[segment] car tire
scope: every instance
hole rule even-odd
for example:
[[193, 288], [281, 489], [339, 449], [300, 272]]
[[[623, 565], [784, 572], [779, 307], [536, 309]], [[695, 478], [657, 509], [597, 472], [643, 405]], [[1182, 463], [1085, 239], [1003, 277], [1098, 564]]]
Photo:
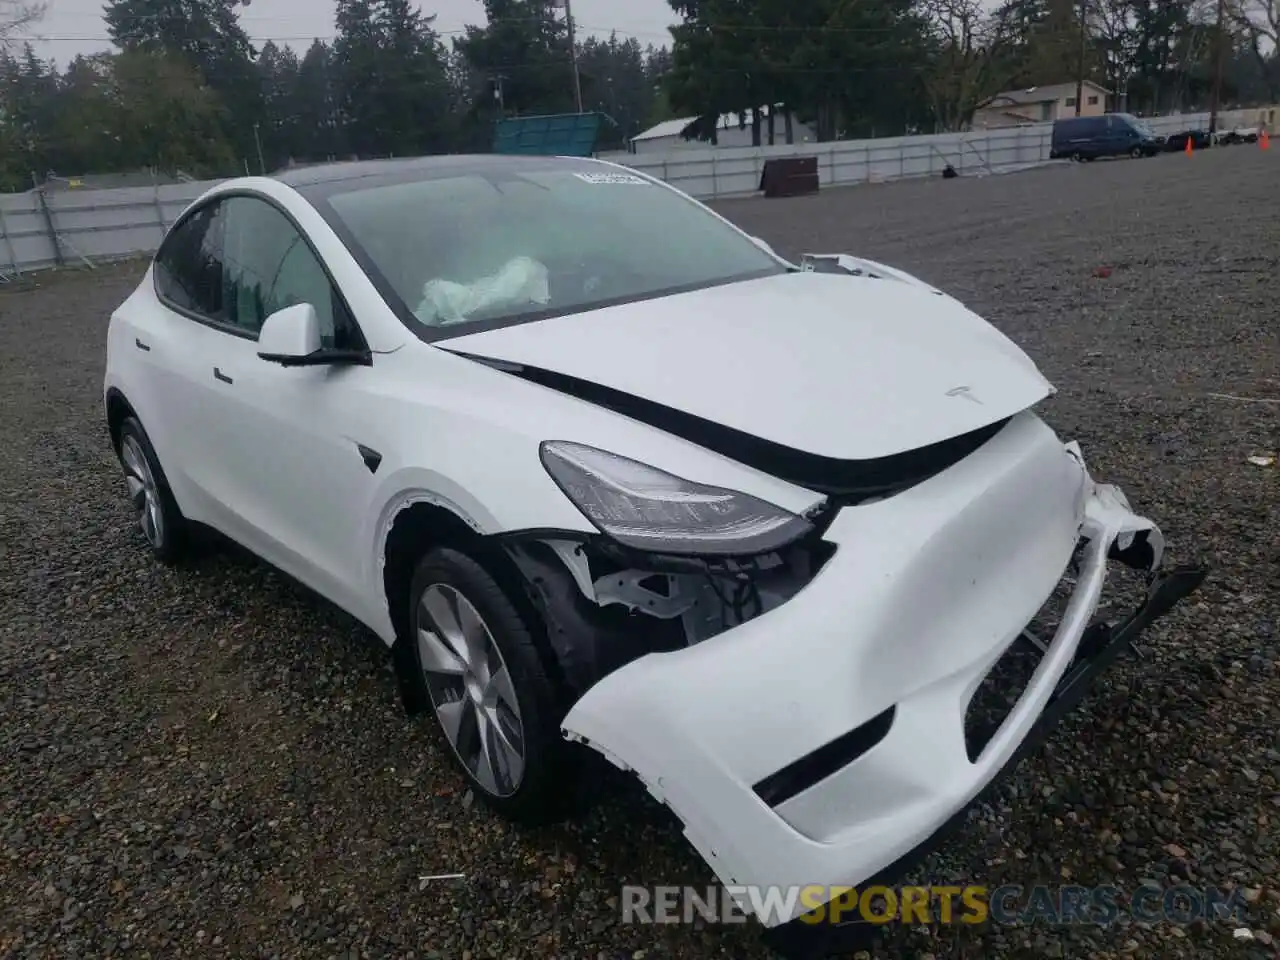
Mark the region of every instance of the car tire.
[[1072, 153], [1070, 159], [1076, 162], [1081, 162], [1085, 159], [1082, 153], [1078, 151]]
[[1139, 159], [1145, 156], [1145, 152], [1143, 148], [1139, 146], [1135, 146], [1130, 151], [1130, 157], [1134, 159]]
[[187, 552], [190, 538], [189, 526], [177, 504], [149, 437], [136, 417], [127, 417], [120, 427], [118, 457], [125, 474], [130, 500], [137, 514], [139, 527], [156, 560], [170, 566], [182, 559]]
[[415, 569], [410, 588], [409, 630], [396, 665], [406, 706], [413, 713], [417, 704], [433, 713], [451, 757], [479, 799], [502, 817], [517, 823], [536, 825], [562, 820], [581, 800], [576, 750], [561, 737], [562, 699], [548, 674], [532, 631], [518, 607], [479, 561], [457, 549], [437, 548], [424, 555]]

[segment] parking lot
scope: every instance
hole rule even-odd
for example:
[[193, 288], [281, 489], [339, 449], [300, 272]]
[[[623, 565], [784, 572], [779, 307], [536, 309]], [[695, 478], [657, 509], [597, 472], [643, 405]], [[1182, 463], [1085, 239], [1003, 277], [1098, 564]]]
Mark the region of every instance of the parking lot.
[[[603, 780], [602, 801], [584, 824], [519, 832], [470, 803], [429, 721], [404, 720], [385, 653], [365, 629], [288, 580], [231, 551], [218, 551], [177, 572], [155, 566], [136, 531], [102, 420], [100, 390], [106, 317], [138, 279], [136, 264], [49, 276], [0, 298], [0, 957], [628, 958], [766, 957], [753, 928], [645, 927], [618, 923], [620, 885], [712, 882], [673, 824], [629, 783]], [[1144, 880], [1248, 890], [1250, 939], [1228, 924], [891, 929], [877, 952], [886, 957], [1273, 957], [1280, 934], [1280, 472], [1247, 459], [1280, 448], [1280, 151], [1241, 146], [1194, 154], [1055, 167], [1007, 176], [879, 184], [797, 199], [723, 201], [716, 208], [784, 253], [847, 251], [901, 266], [964, 300], [1024, 346], [1059, 389], [1044, 414], [1065, 439], [1079, 439], [1097, 477], [1117, 482], [1166, 532], [1173, 563], [1203, 557], [1213, 569], [1203, 590], [1148, 633], [1141, 659], [1121, 661], [1080, 710], [915, 877], [929, 883], [1137, 885]], [[461, 881], [420, 880], [460, 872]]]

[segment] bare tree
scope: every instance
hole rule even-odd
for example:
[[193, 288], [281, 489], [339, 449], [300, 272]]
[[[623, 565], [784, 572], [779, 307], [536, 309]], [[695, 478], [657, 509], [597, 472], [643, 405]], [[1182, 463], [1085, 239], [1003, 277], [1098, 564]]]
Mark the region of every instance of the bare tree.
[[1129, 109], [1127, 92], [1139, 43], [1130, 0], [1095, 0], [1087, 6], [1088, 17], [1087, 24], [1101, 55], [1107, 83], [1116, 100], [1115, 109]]
[[42, 18], [46, 10], [46, 4], [37, 0], [0, 0], [0, 48], [4, 48]]
[[1225, 0], [1225, 12], [1230, 22], [1247, 40], [1273, 99], [1278, 94], [1269, 61], [1280, 45], [1280, 0]]
[[1226, 9], [1228, 16], [1253, 37], [1261, 41], [1269, 41], [1273, 48], [1280, 39], [1280, 0], [1227, 0]]
[[1011, 78], [1005, 56], [1012, 37], [1002, 20], [986, 13], [982, 0], [924, 0], [921, 6], [928, 20], [935, 45], [934, 63], [923, 79], [940, 129], [949, 132], [962, 129], [982, 102], [999, 92]]

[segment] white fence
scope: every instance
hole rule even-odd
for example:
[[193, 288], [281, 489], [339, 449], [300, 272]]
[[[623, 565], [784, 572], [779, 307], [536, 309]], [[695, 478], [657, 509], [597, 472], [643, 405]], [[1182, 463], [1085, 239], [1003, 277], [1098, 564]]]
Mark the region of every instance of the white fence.
[[[826, 187], [939, 175], [949, 163], [960, 175], [1003, 172], [1044, 162], [1048, 157], [1052, 124], [977, 132], [751, 148], [684, 149], [665, 155], [631, 155], [621, 158], [627, 165], [662, 179], [702, 200], [750, 194], [758, 190], [764, 162], [772, 157], [817, 156], [821, 185]], [[62, 264], [111, 259], [154, 252], [167, 228], [185, 207], [214, 181], [152, 187], [0, 195], [0, 282], [23, 272]], [[1207, 125], [1207, 114], [1191, 114], [1148, 119], [1155, 133], [1164, 135]]]
[[[675, 151], [665, 156], [634, 155], [617, 161], [662, 179], [699, 198], [720, 198], [752, 194], [758, 190], [765, 160], [790, 156], [817, 156], [822, 187], [875, 182], [941, 174], [949, 163], [960, 175], [1006, 172], [1048, 161], [1052, 130], [1052, 122], [1021, 127], [974, 132], [801, 144], [755, 148], [713, 148]], [[1208, 113], [1151, 118], [1147, 122], [1158, 136], [1195, 128], [1208, 128]]]

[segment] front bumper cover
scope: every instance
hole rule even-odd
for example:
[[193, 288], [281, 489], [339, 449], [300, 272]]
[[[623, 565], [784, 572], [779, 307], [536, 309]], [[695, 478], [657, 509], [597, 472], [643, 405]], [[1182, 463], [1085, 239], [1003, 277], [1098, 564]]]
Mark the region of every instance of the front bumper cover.
[[[899, 881], [962, 827], [970, 810], [996, 788], [1004, 775], [1012, 772], [1019, 762], [1038, 748], [1064, 716], [1078, 705], [1096, 680], [1122, 653], [1133, 649], [1133, 643], [1143, 630], [1200, 586], [1208, 571], [1204, 566], [1194, 565], [1175, 568], [1155, 575], [1143, 603], [1119, 624], [1096, 623], [1084, 634], [1072, 668], [1062, 677], [1043, 712], [1009, 761], [974, 800], [957, 811], [935, 834], [862, 883], [861, 887], [890, 886]], [[844, 954], [866, 946], [882, 927], [856, 917], [832, 923], [821, 917], [798, 917], [786, 923], [767, 929], [763, 938], [772, 949], [788, 958], [820, 958]], [[1121, 551], [1112, 550], [1112, 559], [1118, 558]]]
[[[1092, 481], [1076, 444], [1063, 445], [1043, 422], [1030, 413], [1020, 415], [981, 448], [938, 476], [892, 498], [840, 511], [824, 534], [837, 552], [801, 592], [782, 606], [694, 647], [643, 657], [604, 678], [581, 698], [563, 722], [565, 737], [588, 744], [641, 781], [683, 821], [687, 838], [727, 887], [856, 887], [900, 868], [951, 823], [1080, 696], [1088, 683], [1139, 631], [1198, 585], [1205, 572], [1181, 569], [1155, 581], [1142, 607], [1119, 628], [1091, 627], [1111, 559], [1157, 573], [1163, 561], [1163, 539], [1156, 525], [1132, 512], [1119, 489]], [[977, 756], [970, 758], [964, 732], [964, 710], [990, 670], [1022, 634], [1075, 560], [1079, 572], [1065, 613], [1021, 697]], [[823, 751], [887, 714], [892, 718], [858, 755], [778, 794], [757, 789], [771, 776]], [[762, 919], [772, 940], [802, 940], [822, 952], [851, 929], [800, 922], [810, 902]]]

